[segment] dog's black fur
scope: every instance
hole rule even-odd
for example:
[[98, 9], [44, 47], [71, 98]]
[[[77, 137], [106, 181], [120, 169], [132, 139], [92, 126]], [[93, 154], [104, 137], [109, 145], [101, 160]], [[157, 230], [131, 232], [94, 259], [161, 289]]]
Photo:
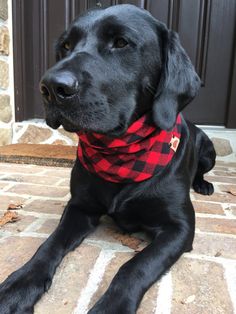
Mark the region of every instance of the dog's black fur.
[[[169, 165], [156, 177], [140, 183], [122, 184], [108, 182], [88, 172], [76, 161], [71, 174], [71, 199], [65, 209], [58, 227], [38, 250], [29, 262], [8, 277], [0, 286], [0, 314], [19, 313], [33, 313], [34, 305], [44, 292], [48, 290], [57, 267], [66, 253], [76, 248], [86, 236], [98, 225], [100, 216], [108, 213], [124, 231], [133, 232], [141, 229], [148, 232], [152, 237], [152, 242], [141, 252], [137, 254], [120, 268], [103, 296], [88, 313], [126, 314], [135, 313], [146, 290], [168, 270], [183, 253], [192, 249], [195, 223], [194, 212], [189, 193], [191, 185], [197, 193], [213, 194], [213, 185], [203, 179], [203, 175], [213, 167], [215, 162], [215, 153], [212, 143], [202, 131], [190, 123], [183, 120], [181, 141], [177, 152]], [[129, 5], [121, 5], [102, 10], [92, 10], [79, 17], [60, 38], [56, 46], [57, 64], [46, 72], [41, 83], [41, 90], [44, 98], [47, 124], [56, 129], [61, 125], [67, 130], [72, 132], [80, 130], [100, 132], [116, 138], [124, 134], [130, 123], [148, 111], [152, 112], [153, 120], [157, 128], [169, 130], [173, 127], [177, 114], [194, 98], [200, 87], [200, 81], [188, 57], [179, 42], [178, 35], [153, 18], [148, 12]]]

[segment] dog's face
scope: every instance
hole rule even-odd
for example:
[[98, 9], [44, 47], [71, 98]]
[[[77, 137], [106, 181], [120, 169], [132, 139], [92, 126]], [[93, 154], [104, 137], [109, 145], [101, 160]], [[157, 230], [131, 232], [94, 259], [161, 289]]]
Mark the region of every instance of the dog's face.
[[189, 59], [180, 45], [176, 34], [167, 30], [165, 26], [153, 18], [147, 11], [139, 9], [131, 5], [120, 5], [101, 10], [92, 10], [79, 17], [59, 39], [56, 45], [57, 63], [45, 73], [41, 81], [40, 88], [44, 101], [47, 124], [53, 128], [57, 128], [61, 125], [67, 130], [73, 132], [82, 130], [103, 133], [113, 136], [118, 136], [124, 133], [131, 122], [147, 111], [152, 110], [154, 123], [159, 127], [165, 129], [171, 128], [175, 122], [176, 115], [195, 95], [199, 87], [199, 79], [195, 72]]

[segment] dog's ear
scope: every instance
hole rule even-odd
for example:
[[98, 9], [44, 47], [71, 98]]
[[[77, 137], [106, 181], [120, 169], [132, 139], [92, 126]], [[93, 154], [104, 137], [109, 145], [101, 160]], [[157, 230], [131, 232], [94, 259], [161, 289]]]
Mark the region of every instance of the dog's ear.
[[177, 115], [195, 96], [200, 88], [201, 82], [189, 58], [180, 43], [178, 34], [173, 31], [169, 31], [164, 25], [160, 25], [158, 31], [161, 40], [162, 60], [162, 71], [156, 94], [154, 98], [153, 111], [153, 119], [156, 125], [160, 128], [166, 130], [172, 129], [175, 123]]

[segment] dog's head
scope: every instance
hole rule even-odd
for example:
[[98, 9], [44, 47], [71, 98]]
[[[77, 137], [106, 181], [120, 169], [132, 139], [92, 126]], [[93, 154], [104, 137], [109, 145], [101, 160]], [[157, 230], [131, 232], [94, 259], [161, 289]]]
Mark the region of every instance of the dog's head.
[[84, 14], [74, 21], [67, 31], [61, 35], [56, 45], [56, 53], [57, 63], [45, 73], [41, 81], [40, 88], [44, 101], [47, 124], [53, 128], [57, 128], [61, 125], [67, 130], [73, 132], [83, 130], [107, 134], [111, 136], [119, 136], [125, 132], [130, 123], [146, 112], [152, 110], [154, 123], [160, 128], [168, 130], [172, 128], [175, 122], [177, 114], [194, 98], [200, 86], [200, 81], [186, 53], [180, 44], [178, 36], [175, 32], [169, 30], [146, 11], [131, 5], [119, 5], [103, 9], [91, 10]]

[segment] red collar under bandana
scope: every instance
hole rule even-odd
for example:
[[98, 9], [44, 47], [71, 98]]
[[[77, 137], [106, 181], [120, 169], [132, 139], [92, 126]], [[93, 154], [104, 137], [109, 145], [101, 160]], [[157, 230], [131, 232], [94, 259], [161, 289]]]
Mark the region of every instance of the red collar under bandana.
[[89, 171], [108, 181], [119, 183], [127, 183], [144, 181], [159, 173], [172, 159], [178, 147], [181, 136], [181, 114], [177, 116], [176, 124], [171, 131], [166, 131], [158, 129], [151, 121], [150, 114], [146, 114], [132, 124], [121, 138], [113, 138], [97, 133], [87, 133], [79, 132], [78, 158], [84, 167]]

